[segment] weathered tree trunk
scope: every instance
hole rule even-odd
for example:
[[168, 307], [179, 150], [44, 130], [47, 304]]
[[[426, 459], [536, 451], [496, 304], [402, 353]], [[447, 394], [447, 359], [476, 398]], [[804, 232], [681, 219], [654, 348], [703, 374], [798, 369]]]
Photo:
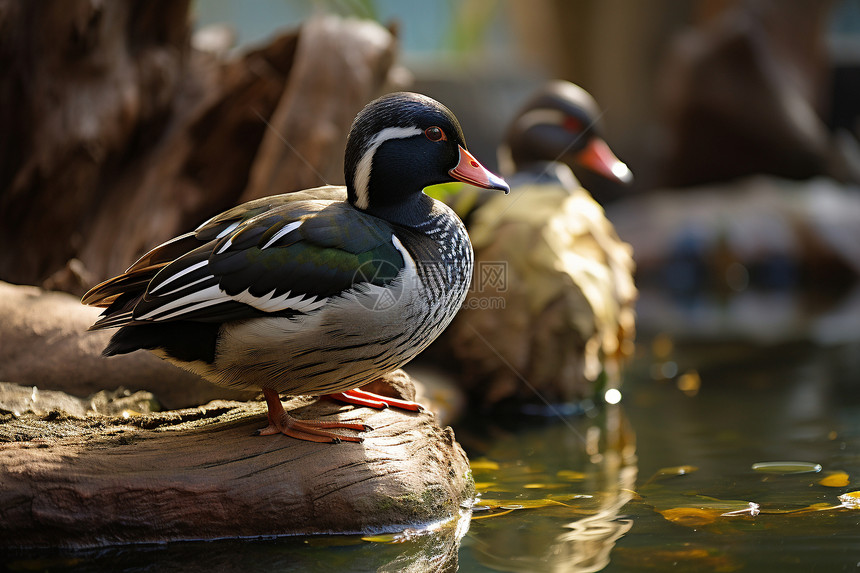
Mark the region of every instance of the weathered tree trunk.
[[86, 230], [97, 214], [97, 207], [110, 188], [112, 175], [133, 157], [151, 146], [165, 125], [185, 71], [188, 54], [188, 0], [146, 0], [104, 3], [88, 0], [29, 2], [5, 0], [0, 7], [0, 128], [0, 255], [0, 277], [19, 283], [37, 283], [64, 266], [87, 241]]
[[95, 282], [122, 271], [143, 252], [247, 198], [342, 181], [343, 152], [347, 130], [357, 110], [383, 90], [396, 50], [396, 40], [387, 30], [373, 23], [325, 16], [238, 58], [225, 60], [189, 47], [188, 1], [134, 1], [102, 3], [89, 0], [41, 3], [0, 1], [0, 48], [0, 222], [0, 279], [80, 293]]

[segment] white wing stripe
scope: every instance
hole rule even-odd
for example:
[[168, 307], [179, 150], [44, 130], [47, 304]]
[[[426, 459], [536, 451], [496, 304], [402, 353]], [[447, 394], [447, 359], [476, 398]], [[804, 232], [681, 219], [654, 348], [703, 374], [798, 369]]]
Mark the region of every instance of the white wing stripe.
[[155, 287], [149, 291], [149, 294], [154, 294], [166, 285], [177, 279], [202, 267], [206, 265], [208, 261], [205, 260], [190, 266], [182, 270], [171, 276]]
[[[168, 292], [162, 294], [159, 296], [169, 296], [174, 294], [180, 291], [191, 287], [200, 283], [214, 278], [214, 275], [207, 275], [199, 279], [190, 283], [182, 285]], [[162, 285], [159, 285], [159, 289]]]
[[266, 248], [290, 232], [294, 230], [299, 227], [302, 223], [302, 221], [295, 221], [286, 225], [272, 236], [269, 241], [265, 242], [267, 243], [261, 247], [261, 250]]
[[229, 234], [236, 229], [239, 225], [241, 221], [236, 221], [227, 227], [216, 235], [216, 239], [220, 239]]
[[146, 314], [138, 317], [138, 320], [158, 320], [160, 315], [171, 310], [188, 305], [206, 301], [213, 301], [218, 302], [221, 300], [230, 300], [225, 294], [216, 284], [205, 289], [193, 292], [185, 296], [160, 306]]
[[232, 245], [232, 238], [230, 238], [217, 250], [215, 254], [221, 254]]
[[167, 320], [203, 308], [224, 302], [224, 299], [212, 299], [203, 301], [192, 306], [180, 309], [174, 312], [157, 318], [156, 320]]
[[291, 297], [291, 292], [289, 291], [277, 297], [273, 296], [276, 291], [275, 289], [261, 297], [253, 296], [248, 289], [232, 297], [236, 301], [244, 303], [265, 312], [275, 312], [290, 309], [301, 312], [305, 312], [317, 309], [325, 304], [326, 299], [317, 300], [317, 297], [307, 297], [303, 294], [299, 294]]

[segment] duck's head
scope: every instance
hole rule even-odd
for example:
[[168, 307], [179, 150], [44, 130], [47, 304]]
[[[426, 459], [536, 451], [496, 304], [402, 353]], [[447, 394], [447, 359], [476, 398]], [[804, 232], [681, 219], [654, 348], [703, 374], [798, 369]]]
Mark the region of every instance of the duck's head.
[[386, 95], [370, 103], [357, 115], [348, 137], [345, 158], [345, 176], [349, 201], [354, 207], [393, 222], [411, 224], [418, 223], [432, 202], [421, 192], [430, 185], [448, 182], [461, 181], [483, 188], [510, 191], [506, 182], [486, 169], [467, 151], [461, 127], [453, 113], [437, 101], [420, 94], [401, 92]]
[[507, 177], [528, 164], [540, 162], [562, 162], [573, 168], [582, 166], [608, 179], [627, 184], [632, 181], [632, 174], [626, 165], [618, 159], [601, 136], [599, 123], [600, 113], [597, 104], [588, 92], [573, 83], [562, 81], [552, 81], [536, 92], [525, 104], [509, 127], [499, 151], [501, 170]]

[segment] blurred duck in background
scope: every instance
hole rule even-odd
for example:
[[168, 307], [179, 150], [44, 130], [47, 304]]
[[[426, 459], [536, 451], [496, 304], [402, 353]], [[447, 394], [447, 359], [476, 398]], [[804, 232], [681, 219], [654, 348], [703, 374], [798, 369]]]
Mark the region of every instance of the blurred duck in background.
[[482, 193], [459, 193], [448, 200], [466, 222], [475, 250], [475, 273], [468, 298], [446, 334], [465, 376], [464, 387], [488, 407], [507, 402], [518, 404], [576, 404], [601, 390], [596, 383], [605, 372], [613, 385], [618, 359], [631, 352], [635, 325], [634, 304], [637, 294], [633, 279], [634, 265], [630, 246], [619, 239], [603, 210], [574, 175], [573, 168], [586, 168], [621, 186], [631, 183], [631, 171], [616, 157], [599, 133], [599, 107], [585, 90], [569, 82], [555, 81], [544, 86], [527, 101], [508, 129], [499, 151], [500, 163], [514, 194], [504, 202]]

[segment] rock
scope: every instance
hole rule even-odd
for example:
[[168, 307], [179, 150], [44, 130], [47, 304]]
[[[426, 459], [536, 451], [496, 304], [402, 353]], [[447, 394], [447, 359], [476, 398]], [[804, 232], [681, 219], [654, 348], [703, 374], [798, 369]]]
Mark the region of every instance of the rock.
[[55, 411], [45, 416], [7, 416], [0, 428], [0, 545], [7, 547], [55, 547], [77, 548], [132, 543], [150, 543], [180, 540], [333, 533], [394, 532], [460, 517], [460, 504], [474, 497], [474, 488], [467, 459], [450, 428], [439, 428], [432, 414], [340, 406], [333, 401], [296, 398], [285, 405], [300, 418], [335, 417], [372, 425], [363, 443], [318, 444], [279, 436], [255, 437], [254, 431], [266, 425], [264, 402], [215, 401], [201, 407], [128, 417], [91, 415], [82, 418]]
[[860, 195], [856, 186], [842, 185], [829, 178], [796, 181], [758, 175], [725, 184], [702, 185], [680, 191], [667, 189], [618, 201], [606, 209], [620, 235], [633, 245], [641, 296], [637, 321], [643, 332], [663, 332], [687, 339], [712, 340], [748, 340], [760, 344], [772, 344], [803, 340], [828, 345], [860, 340], [860, 324], [857, 320], [860, 298]]
[[[467, 459], [449, 428], [441, 428], [432, 414], [338, 406], [335, 402], [296, 397], [286, 406], [302, 417], [344, 416], [373, 426], [362, 444], [316, 444], [279, 436], [256, 437], [253, 432], [265, 425], [265, 402], [212, 401], [204, 406], [151, 413], [157, 399], [166, 404], [199, 405], [205, 396], [253, 396], [256, 392], [239, 393], [214, 386], [143, 351], [109, 359], [99, 355], [111, 333], [85, 331], [98, 314], [71, 295], [0, 283], [0, 379], [18, 382], [0, 384], [0, 462], [0, 521], [0, 547], [81, 547], [188, 539], [327, 533], [397, 531], [459, 516], [459, 505], [474, 495]], [[397, 371], [365, 388], [405, 400], [416, 398], [415, 384], [403, 371]], [[117, 386], [154, 392], [115, 390]]]
[[[840, 184], [829, 178], [818, 178], [807, 181], [795, 181], [766, 176], [754, 176], [723, 184], [703, 185], [682, 190], [666, 189], [621, 200], [608, 208], [608, 213], [619, 234], [633, 245], [638, 274], [643, 277], [670, 271], [680, 265], [696, 266], [686, 274], [705, 283], [732, 285], [725, 271], [736, 263], [744, 266], [750, 273], [749, 280], [767, 282], [783, 287], [809, 281], [818, 288], [825, 285], [815, 283], [838, 277], [849, 280], [860, 275], [860, 195], [857, 186]], [[671, 288], [683, 288], [681, 276], [673, 276]]]
[[143, 391], [131, 392], [123, 388], [111, 391], [103, 390], [84, 398], [78, 398], [60, 391], [40, 391], [37, 386], [27, 387], [0, 381], [0, 413], [7, 413], [19, 416], [27, 412], [42, 416], [56, 410], [65, 412], [76, 417], [82, 417], [90, 414], [113, 415], [129, 415], [154, 412], [159, 409], [156, 399], [151, 393]]
[[255, 396], [256, 392], [242, 392], [218, 387], [167, 363], [145, 351], [108, 358], [101, 357], [101, 353], [112, 333], [108, 331], [87, 332], [87, 328], [96, 320], [100, 309], [82, 306], [77, 297], [62, 293], [45, 291], [35, 287], [14, 285], [0, 282], [0, 380], [26, 386], [36, 386], [41, 390], [59, 390], [77, 396], [86, 396], [105, 389], [112, 390], [122, 386], [133, 391], [144, 390], [152, 392], [164, 408], [180, 408], [199, 405], [214, 399], [246, 399]]
[[663, 185], [681, 187], [724, 181], [764, 173], [795, 179], [826, 175], [851, 179], [852, 174], [843, 167], [830, 164], [839, 150], [823, 119], [826, 113], [826, 94], [831, 81], [829, 68], [826, 30], [832, 6], [829, 2], [793, 2], [790, 10], [780, 2], [743, 1], [712, 4], [714, 15], [678, 36], [671, 46], [658, 81], [658, 97], [665, 129], [666, 149], [662, 151]]

